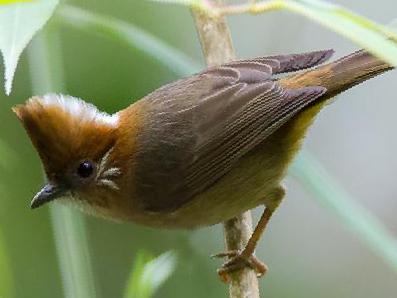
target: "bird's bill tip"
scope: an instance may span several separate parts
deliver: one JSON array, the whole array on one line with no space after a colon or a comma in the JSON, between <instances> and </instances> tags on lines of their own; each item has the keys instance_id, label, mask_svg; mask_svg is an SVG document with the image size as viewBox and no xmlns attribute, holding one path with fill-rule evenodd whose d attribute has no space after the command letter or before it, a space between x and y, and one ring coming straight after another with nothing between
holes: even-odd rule
<instances>
[{"instance_id":1,"label":"bird's bill tip","mask_svg":"<svg viewBox=\"0 0 397 298\"><path fill-rule=\"evenodd\" d=\"M36 194L32 200L30 205L31 209L35 209L47 203L56 199L63 196L66 192L64 188L48 183Z\"/></svg>"}]
</instances>

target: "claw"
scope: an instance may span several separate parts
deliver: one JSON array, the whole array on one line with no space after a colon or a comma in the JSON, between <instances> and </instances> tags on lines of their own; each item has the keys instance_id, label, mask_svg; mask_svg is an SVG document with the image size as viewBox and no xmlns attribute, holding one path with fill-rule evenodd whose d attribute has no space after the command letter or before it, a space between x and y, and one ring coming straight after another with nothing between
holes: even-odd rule
<instances>
[{"instance_id":1,"label":"claw","mask_svg":"<svg viewBox=\"0 0 397 298\"><path fill-rule=\"evenodd\" d=\"M234 251L229 251L223 252L216 254L211 255L210 258L224 258L226 257L231 258L236 256L239 255L240 252L236 250Z\"/></svg>"},{"instance_id":2,"label":"claw","mask_svg":"<svg viewBox=\"0 0 397 298\"><path fill-rule=\"evenodd\" d=\"M227 251L229 252L224 252L210 256L213 258L217 257L229 257L230 259L222 265L222 266L217 272L221 280L226 283L230 282L230 273L243 269L248 267L253 269L256 273L258 277L262 277L268 270L267 265L260 261L253 255L246 256L244 253L237 251Z\"/></svg>"}]
</instances>

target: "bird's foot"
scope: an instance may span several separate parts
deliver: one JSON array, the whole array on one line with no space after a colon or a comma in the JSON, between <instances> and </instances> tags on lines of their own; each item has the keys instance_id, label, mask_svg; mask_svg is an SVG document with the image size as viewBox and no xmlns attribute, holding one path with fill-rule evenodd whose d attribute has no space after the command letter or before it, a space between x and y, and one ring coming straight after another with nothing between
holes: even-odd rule
<instances>
[{"instance_id":1,"label":"bird's foot","mask_svg":"<svg viewBox=\"0 0 397 298\"><path fill-rule=\"evenodd\" d=\"M268 269L267 265L262 262L253 255L252 254L248 255L244 254L244 252L236 251L229 251L210 256L216 258L222 258L226 257L230 258L222 265L222 267L217 270L217 272L221 280L226 283L230 282L230 273L243 269L248 267L253 269L256 273L258 277L262 277L266 273Z\"/></svg>"}]
</instances>

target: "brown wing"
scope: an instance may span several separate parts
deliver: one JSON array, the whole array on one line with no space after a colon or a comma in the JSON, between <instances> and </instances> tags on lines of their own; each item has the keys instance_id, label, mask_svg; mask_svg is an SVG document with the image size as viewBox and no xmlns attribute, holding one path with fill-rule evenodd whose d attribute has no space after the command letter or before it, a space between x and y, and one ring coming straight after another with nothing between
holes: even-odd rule
<instances>
[{"instance_id":1,"label":"brown wing","mask_svg":"<svg viewBox=\"0 0 397 298\"><path fill-rule=\"evenodd\" d=\"M319 97L327 90L323 87L317 86L295 89L285 89L271 76L274 74L307 68L319 64L330 57L333 51L323 51L297 55L275 56L235 62L211 68L197 75L160 88L145 98L151 107L138 143L143 147L138 150L139 166L136 170L138 196L139 194L146 209L153 211L167 211L176 209L207 188L231 169L240 158L264 140L299 111Z\"/></svg>"}]
</instances>

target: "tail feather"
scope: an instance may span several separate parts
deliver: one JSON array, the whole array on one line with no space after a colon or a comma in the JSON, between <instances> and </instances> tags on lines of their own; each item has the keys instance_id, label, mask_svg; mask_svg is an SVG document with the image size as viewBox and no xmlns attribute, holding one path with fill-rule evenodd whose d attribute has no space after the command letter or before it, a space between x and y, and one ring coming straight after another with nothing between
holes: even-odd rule
<instances>
[{"instance_id":1,"label":"tail feather","mask_svg":"<svg viewBox=\"0 0 397 298\"><path fill-rule=\"evenodd\" d=\"M310 86L320 86L328 88L324 98L330 98L362 82L394 68L391 65L376 57L370 53L364 50L360 50L330 63L302 73L289 76L281 80L280 83L289 88L300 88Z\"/></svg>"},{"instance_id":2,"label":"tail feather","mask_svg":"<svg viewBox=\"0 0 397 298\"><path fill-rule=\"evenodd\" d=\"M272 74L276 74L292 72L308 69L323 63L329 59L333 55L334 51L331 49L326 50L314 51L297 54L279 55L260 57L252 59L235 61L223 65L226 66L238 67L247 64L251 70L253 66L253 62L257 62L259 64L266 65L271 67Z\"/></svg>"},{"instance_id":3,"label":"tail feather","mask_svg":"<svg viewBox=\"0 0 397 298\"><path fill-rule=\"evenodd\" d=\"M292 72L310 68L317 65L321 64L329 59L334 54L334 50L331 49L327 50L317 51L298 54L284 55L266 57L266 59L273 59L278 61L279 67L274 68L273 71L275 74L280 73Z\"/></svg>"},{"instance_id":4,"label":"tail feather","mask_svg":"<svg viewBox=\"0 0 397 298\"><path fill-rule=\"evenodd\" d=\"M332 89L340 89L345 90L352 87L389 70L394 69L391 65L376 57L370 53L364 50L360 50L331 63L334 80L336 79L338 83L336 88L330 88L330 92L332 92Z\"/></svg>"}]
</instances>

